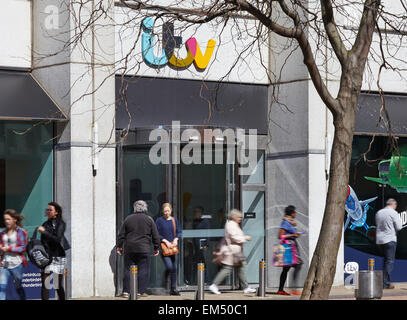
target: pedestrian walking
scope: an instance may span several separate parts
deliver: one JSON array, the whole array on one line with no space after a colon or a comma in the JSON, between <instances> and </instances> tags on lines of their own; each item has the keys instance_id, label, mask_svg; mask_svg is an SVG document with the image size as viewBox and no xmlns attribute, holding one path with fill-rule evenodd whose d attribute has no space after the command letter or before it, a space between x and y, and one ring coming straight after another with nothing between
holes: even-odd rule
<instances>
[{"instance_id":1,"label":"pedestrian walking","mask_svg":"<svg viewBox=\"0 0 407 320\"><path fill-rule=\"evenodd\" d=\"M225 225L225 235L223 240L222 240L219 252L219 260L222 266L221 270L217 274L212 284L209 288L210 291L215 294L221 294L218 287L233 270L233 268L237 268L237 272L244 294L257 292L256 290L249 287L247 282L246 275L247 263L243 251L243 244L251 239L251 237L244 234L240 226L242 218L242 212L236 209L232 209L228 216L228 220Z\"/></svg>"},{"instance_id":2,"label":"pedestrian walking","mask_svg":"<svg viewBox=\"0 0 407 320\"><path fill-rule=\"evenodd\" d=\"M402 224L400 216L396 210L397 206L397 201L391 198L386 201L386 207L378 211L375 216L376 228L376 243L380 251L384 258L383 263L383 285L384 289L394 289L394 285L390 281L390 275L393 269L395 258L397 243L397 232L401 230Z\"/></svg>"},{"instance_id":3,"label":"pedestrian walking","mask_svg":"<svg viewBox=\"0 0 407 320\"><path fill-rule=\"evenodd\" d=\"M171 250L177 248L178 248L179 239L181 238L182 232L177 219L172 216L172 207L170 203L164 203L162 206L163 216L158 218L156 221L157 228L158 230L161 243L161 255L166 268L165 275L165 279L167 283L169 278L170 285L170 295L180 296L180 293L176 290L177 276L178 254L176 253L171 255L165 256L163 251L163 247Z\"/></svg>"},{"instance_id":4,"label":"pedestrian walking","mask_svg":"<svg viewBox=\"0 0 407 320\"><path fill-rule=\"evenodd\" d=\"M130 266L133 264L138 266L138 295L144 297L148 296L146 291L148 287L150 279L151 249L151 241L153 244L154 256L159 255L159 237L157 229L153 219L147 215L148 207L145 201L139 200L133 204L134 214L129 215L124 221L121 227L117 242L117 253L120 255L124 254L124 262L125 266L122 297L128 298L130 290Z\"/></svg>"},{"instance_id":5,"label":"pedestrian walking","mask_svg":"<svg viewBox=\"0 0 407 320\"><path fill-rule=\"evenodd\" d=\"M6 229L0 233L0 250L1 254L0 267L0 300L6 300L6 290L8 281L10 276L13 278L15 287L21 301L26 299L25 291L22 285L23 267L27 266L27 262L24 256L24 252L26 251L27 239L27 232L22 226L22 221L24 217L13 209L6 209L3 216Z\"/></svg>"},{"instance_id":6,"label":"pedestrian walking","mask_svg":"<svg viewBox=\"0 0 407 320\"><path fill-rule=\"evenodd\" d=\"M42 300L49 300L49 286L50 280L47 280L51 273L57 276L52 279L54 279L54 287L57 291L59 300L66 300L65 291L63 285L64 274L66 267L66 250L70 250L70 246L64 235L66 229L66 225L62 215L62 208L57 202L49 202L45 210L46 216L48 219L37 229L41 234L41 241L50 257L51 263L41 270L41 278L42 282L41 295Z\"/></svg>"},{"instance_id":7,"label":"pedestrian walking","mask_svg":"<svg viewBox=\"0 0 407 320\"><path fill-rule=\"evenodd\" d=\"M284 266L280 275L280 279L279 288L277 292L278 295L289 295L291 294L285 291L284 292L284 288L288 273L292 266L294 268L293 281L294 288L297 288L297 283L298 277L302 264L302 262L299 256L298 246L296 240L300 235L296 230L296 207L290 205L285 208L285 214L281 223L278 238L283 242L288 242L290 245L291 253L293 256L292 260L293 264ZM299 295L302 294L298 291L294 290L290 292L295 295Z\"/></svg>"}]
</instances>

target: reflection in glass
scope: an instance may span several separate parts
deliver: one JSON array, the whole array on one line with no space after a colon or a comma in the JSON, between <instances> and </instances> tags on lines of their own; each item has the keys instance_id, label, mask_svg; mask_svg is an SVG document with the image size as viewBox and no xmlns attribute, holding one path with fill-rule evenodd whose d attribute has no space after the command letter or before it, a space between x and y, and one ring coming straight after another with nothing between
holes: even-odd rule
<instances>
[{"instance_id":1,"label":"reflection in glass","mask_svg":"<svg viewBox=\"0 0 407 320\"><path fill-rule=\"evenodd\" d=\"M372 143L372 136L359 136L355 135L353 140L351 165L350 169L349 184L355 192L359 200L363 200L378 197L375 201L368 203L369 207L367 211L366 224L370 227L367 231L364 227L357 227L351 230L349 227L344 231L344 242L345 246L350 247L360 254L367 254L381 256L376 245L375 217L375 213L382 208L385 207L385 203L388 198L394 198L398 204L397 211L401 213L407 212L407 193L398 192L393 188L368 180L364 177L378 177L379 173L378 166L381 161L391 158L393 152L389 148L388 137L375 137ZM407 228L403 228L397 235L397 245L396 258L399 259L407 260ZM397 140L399 149L407 147L407 138L401 137ZM389 162L383 162L380 170L384 171L389 170ZM354 256L350 256L351 261L356 261ZM345 249L345 262L348 257ZM364 156L367 151L366 157L367 161L364 161Z\"/></svg>"},{"instance_id":2,"label":"reflection in glass","mask_svg":"<svg viewBox=\"0 0 407 320\"><path fill-rule=\"evenodd\" d=\"M46 220L44 213L44 208L48 202L53 200L53 128L51 123L43 124L26 121L0 121L0 213L3 213L5 209L10 208L22 213L25 218L23 224L30 236L35 228ZM4 227L2 216L0 219L0 227Z\"/></svg>"},{"instance_id":3,"label":"reflection in glass","mask_svg":"<svg viewBox=\"0 0 407 320\"><path fill-rule=\"evenodd\" d=\"M251 175L244 175L242 176L243 184L263 184L265 183L264 172L264 151L259 150L257 153L257 162L255 168L252 173ZM240 167L244 168L247 168L249 164L245 164Z\"/></svg>"},{"instance_id":4,"label":"reflection in glass","mask_svg":"<svg viewBox=\"0 0 407 320\"><path fill-rule=\"evenodd\" d=\"M167 202L166 185L166 166L161 164L157 165L153 165L149 159L149 149L130 149L124 149L123 159L124 197L124 212L126 216L133 212L133 203L138 200L144 200L148 205L148 214L155 220L162 215L161 208L162 204ZM165 267L160 257L152 257L150 272L150 288L164 288L164 279Z\"/></svg>"},{"instance_id":5,"label":"reflection in glass","mask_svg":"<svg viewBox=\"0 0 407 320\"><path fill-rule=\"evenodd\" d=\"M205 283L210 283L218 270L218 266L212 263L213 256L212 252L215 251L219 242L223 236L224 232L223 228L226 221L226 206L227 200L226 183L227 163L216 164L213 159L212 164L193 164L187 165L180 163L180 181L181 213L183 224L182 255L183 257L180 270L180 285L197 285L197 264L201 262L205 263ZM212 155L214 160L216 151L218 150L212 150Z\"/></svg>"}]
</instances>

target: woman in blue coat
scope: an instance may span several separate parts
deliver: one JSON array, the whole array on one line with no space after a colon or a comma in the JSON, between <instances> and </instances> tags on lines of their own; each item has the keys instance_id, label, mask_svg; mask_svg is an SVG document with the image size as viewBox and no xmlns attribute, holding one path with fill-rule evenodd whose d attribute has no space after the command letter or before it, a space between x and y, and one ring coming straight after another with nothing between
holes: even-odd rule
<instances>
[{"instance_id":1,"label":"woman in blue coat","mask_svg":"<svg viewBox=\"0 0 407 320\"><path fill-rule=\"evenodd\" d=\"M168 203L164 203L162 207L163 212L163 216L158 218L156 222L157 229L160 237L160 241L166 244L168 248L172 248L173 246L177 246L182 233L177 219L171 215L172 213L172 206ZM170 282L171 286L170 295L181 295L176 289L177 277L177 272L178 256L177 254L170 256L164 256L161 251L161 255L165 265L166 269L165 277L166 281L170 276Z\"/></svg>"}]
</instances>

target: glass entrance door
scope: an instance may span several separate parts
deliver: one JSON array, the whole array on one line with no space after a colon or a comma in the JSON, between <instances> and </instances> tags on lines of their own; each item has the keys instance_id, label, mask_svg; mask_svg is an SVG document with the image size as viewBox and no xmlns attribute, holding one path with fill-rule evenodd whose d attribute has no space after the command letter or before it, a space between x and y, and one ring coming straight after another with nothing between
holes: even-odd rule
<instances>
[{"instance_id":1,"label":"glass entrance door","mask_svg":"<svg viewBox=\"0 0 407 320\"><path fill-rule=\"evenodd\" d=\"M207 151L203 149L201 159L207 159L212 156L212 164L185 164L181 161L178 172L179 190L178 194L179 220L182 221L183 233L181 244L181 255L179 273L179 286L186 289L197 285L197 263L201 262L205 263L205 283L209 285L220 268L212 262L213 254L224 235L224 226L227 219L227 214L234 200L234 165L227 162L228 153L225 149ZM223 159L222 163L216 164L215 159L219 159L220 153ZM226 280L225 285L230 287L232 277ZM210 152L210 155L204 153Z\"/></svg>"},{"instance_id":2,"label":"glass entrance door","mask_svg":"<svg viewBox=\"0 0 407 320\"><path fill-rule=\"evenodd\" d=\"M149 158L149 148L131 146L123 148L123 152L121 162L122 169L121 188L120 212L122 216L118 218L118 222L117 230L119 231L122 223L126 217L134 212L133 205L136 200L144 200L148 206L148 214L155 220L162 215L161 210L162 203L168 202L168 195L167 166L162 164L157 165L153 165ZM156 291L156 288L165 288L165 268L161 257L151 257L150 277L150 282L149 286L152 291ZM119 266L120 270L124 269L124 259ZM120 272L118 278L123 277Z\"/></svg>"}]
</instances>

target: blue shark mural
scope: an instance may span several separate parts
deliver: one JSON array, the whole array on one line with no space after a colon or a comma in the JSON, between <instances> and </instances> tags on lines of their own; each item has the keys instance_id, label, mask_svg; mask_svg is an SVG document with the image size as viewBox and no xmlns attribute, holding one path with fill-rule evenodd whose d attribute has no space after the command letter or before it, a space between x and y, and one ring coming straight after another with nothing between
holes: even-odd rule
<instances>
[{"instance_id":1,"label":"blue shark mural","mask_svg":"<svg viewBox=\"0 0 407 320\"><path fill-rule=\"evenodd\" d=\"M367 217L367 212L370 208L369 203L377 199L378 197L371 198L363 201L359 201L357 196L351 186L348 186L348 196L346 200L345 209L347 214L347 218L344 229L348 228L352 230L357 227L363 227L367 232L371 228L367 225L366 221Z\"/></svg>"}]
</instances>

